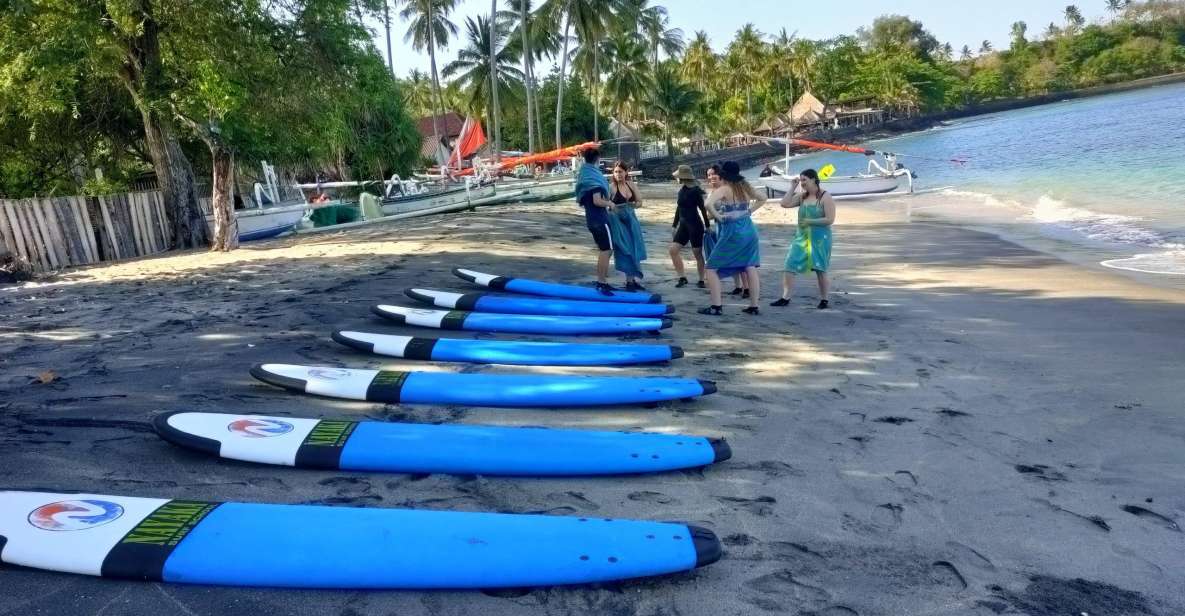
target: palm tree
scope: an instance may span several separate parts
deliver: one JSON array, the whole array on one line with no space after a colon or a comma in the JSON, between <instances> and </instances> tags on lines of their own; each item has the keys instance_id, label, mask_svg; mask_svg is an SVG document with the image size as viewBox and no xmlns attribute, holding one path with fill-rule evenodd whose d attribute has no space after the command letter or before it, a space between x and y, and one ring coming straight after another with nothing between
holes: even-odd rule
<instances>
[{"instance_id":1,"label":"palm tree","mask_svg":"<svg viewBox=\"0 0 1185 616\"><path fill-rule=\"evenodd\" d=\"M1048 26L1045 32L1045 39L1053 39L1059 36L1061 32L1060 28L1056 24L1051 22Z\"/></svg>"},{"instance_id":2,"label":"palm tree","mask_svg":"<svg viewBox=\"0 0 1185 616\"><path fill-rule=\"evenodd\" d=\"M458 0L401 0L407 4L400 13L402 20L411 21L404 40L412 42L413 49L420 51L427 49L429 53L431 74L434 96L433 122L434 143L440 144L440 134L439 115L443 112L440 86L436 60L436 50L438 46L442 47L447 46L450 35L457 35L458 27L448 19L448 15L454 10Z\"/></svg>"},{"instance_id":3,"label":"palm tree","mask_svg":"<svg viewBox=\"0 0 1185 616\"><path fill-rule=\"evenodd\" d=\"M964 45L961 50L960 54L960 58L962 61L966 61L970 60L973 56L971 49L968 45Z\"/></svg>"},{"instance_id":4,"label":"palm tree","mask_svg":"<svg viewBox=\"0 0 1185 616\"><path fill-rule=\"evenodd\" d=\"M653 90L648 101L651 107L663 122L668 155L674 155L672 140L672 129L674 124L687 115L695 108L701 96L700 92L683 81L673 68L668 64L655 67Z\"/></svg>"},{"instance_id":5,"label":"palm tree","mask_svg":"<svg viewBox=\"0 0 1185 616\"><path fill-rule=\"evenodd\" d=\"M646 94L653 86L652 72L647 60L647 48L636 38L626 33L619 33L606 40L605 51L610 68L605 84L605 96L613 101L615 110L621 121L627 120L637 104L644 102L647 98Z\"/></svg>"},{"instance_id":6,"label":"palm tree","mask_svg":"<svg viewBox=\"0 0 1185 616\"><path fill-rule=\"evenodd\" d=\"M1112 14L1113 19L1117 17L1120 12L1127 8L1130 4L1130 0L1106 0L1106 10Z\"/></svg>"},{"instance_id":7,"label":"palm tree","mask_svg":"<svg viewBox=\"0 0 1185 616\"><path fill-rule=\"evenodd\" d=\"M432 107L433 95L432 83L430 77L422 71L413 68L409 74L407 79L402 82L405 105L412 113L422 117L430 115L430 111Z\"/></svg>"},{"instance_id":8,"label":"palm tree","mask_svg":"<svg viewBox=\"0 0 1185 616\"><path fill-rule=\"evenodd\" d=\"M1079 9L1076 5L1068 5L1064 11L1064 17L1067 25L1066 30L1071 33L1075 32L1085 24L1085 20Z\"/></svg>"},{"instance_id":9,"label":"palm tree","mask_svg":"<svg viewBox=\"0 0 1185 616\"><path fill-rule=\"evenodd\" d=\"M746 97L747 127L752 131L752 90L755 84L757 72L764 62L765 44L763 36L752 23L746 23L736 34L726 53L730 70L736 73L733 77L738 85L743 85Z\"/></svg>"},{"instance_id":10,"label":"palm tree","mask_svg":"<svg viewBox=\"0 0 1185 616\"><path fill-rule=\"evenodd\" d=\"M982 43L979 52L982 55L991 53L993 50L993 46L990 41L985 39Z\"/></svg>"},{"instance_id":11,"label":"palm tree","mask_svg":"<svg viewBox=\"0 0 1185 616\"><path fill-rule=\"evenodd\" d=\"M458 51L458 58L445 66L441 74L461 87L465 97L465 107L476 114L488 116L488 124L492 127L495 121L494 108L494 97L511 97L522 85L523 74L513 65L517 58L513 49L505 44L509 33L506 22L491 25L489 19L483 16L466 19L465 38L467 46ZM492 63L490 55L491 49L496 50ZM496 89L490 86L493 82L497 83ZM491 32L495 38L490 40Z\"/></svg>"},{"instance_id":12,"label":"palm tree","mask_svg":"<svg viewBox=\"0 0 1185 616\"><path fill-rule=\"evenodd\" d=\"M708 36L705 31L700 30L696 32L692 41L687 47L681 62L680 70L684 78L696 84L702 89L708 89L710 84L714 81L718 60L711 48Z\"/></svg>"},{"instance_id":13,"label":"palm tree","mask_svg":"<svg viewBox=\"0 0 1185 616\"><path fill-rule=\"evenodd\" d=\"M597 69L596 50L605 35L610 8L616 5L616 0L549 0L544 12L554 23L562 16L565 24L562 39L563 50L560 55L561 61L558 85L556 113L556 132L555 136L557 148L562 147L560 131L563 101L563 90L566 82L567 68L570 58L568 48L573 30L577 41L581 47L581 59L592 56L584 72L587 80L594 85L599 81L599 74L595 74ZM599 99L594 88L593 96L594 108L594 140L599 140Z\"/></svg>"},{"instance_id":14,"label":"palm tree","mask_svg":"<svg viewBox=\"0 0 1185 616\"><path fill-rule=\"evenodd\" d=\"M502 146L501 113L499 92L500 74L497 64L497 56L496 45L498 37L497 32L497 0L491 0L491 12L489 21L489 29L487 55L489 70L492 111L492 128L494 132L494 162L500 162Z\"/></svg>"},{"instance_id":15,"label":"palm tree","mask_svg":"<svg viewBox=\"0 0 1185 616\"><path fill-rule=\"evenodd\" d=\"M503 14L507 21L516 24L512 36L511 46L516 48L518 53L522 53L524 60L524 74L529 85L528 118L528 134L532 126L541 145L542 139L540 112L536 90L538 82L534 70L536 63L545 57L557 57L561 46L561 37L552 24L554 3L545 3L539 10L533 10L531 0L506 0L514 10Z\"/></svg>"},{"instance_id":16,"label":"palm tree","mask_svg":"<svg viewBox=\"0 0 1185 616\"><path fill-rule=\"evenodd\" d=\"M669 14L667 8L657 5L649 7L649 0L625 0L621 16L624 25L635 25L639 33L646 37L650 46L652 67L658 67L658 55L660 49L672 58L684 50L683 33L681 29L677 28L669 29Z\"/></svg>"},{"instance_id":17,"label":"palm tree","mask_svg":"<svg viewBox=\"0 0 1185 616\"><path fill-rule=\"evenodd\" d=\"M1017 21L1012 24L1011 29L1012 50L1022 50L1027 44L1026 36L1027 32L1027 24L1023 21Z\"/></svg>"},{"instance_id":18,"label":"palm tree","mask_svg":"<svg viewBox=\"0 0 1185 616\"><path fill-rule=\"evenodd\" d=\"M954 52L953 47L950 42L945 42L940 49L942 59L948 62L952 62Z\"/></svg>"},{"instance_id":19,"label":"palm tree","mask_svg":"<svg viewBox=\"0 0 1185 616\"><path fill-rule=\"evenodd\" d=\"M393 56L392 52L391 35L389 4L389 0L383 0L383 18L386 44L387 54L387 59L390 72L394 76Z\"/></svg>"}]
</instances>

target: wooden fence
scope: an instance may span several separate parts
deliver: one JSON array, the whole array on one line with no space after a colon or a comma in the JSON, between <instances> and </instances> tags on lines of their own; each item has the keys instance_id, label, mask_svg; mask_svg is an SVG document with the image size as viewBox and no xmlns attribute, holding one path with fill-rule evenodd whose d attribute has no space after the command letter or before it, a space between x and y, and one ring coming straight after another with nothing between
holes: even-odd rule
<instances>
[{"instance_id":1,"label":"wooden fence","mask_svg":"<svg viewBox=\"0 0 1185 616\"><path fill-rule=\"evenodd\" d=\"M38 271L50 271L62 268L154 254L168 249L169 225L160 191L146 191L96 197L77 196L12 200L0 200L0 244L24 258Z\"/></svg>"}]
</instances>

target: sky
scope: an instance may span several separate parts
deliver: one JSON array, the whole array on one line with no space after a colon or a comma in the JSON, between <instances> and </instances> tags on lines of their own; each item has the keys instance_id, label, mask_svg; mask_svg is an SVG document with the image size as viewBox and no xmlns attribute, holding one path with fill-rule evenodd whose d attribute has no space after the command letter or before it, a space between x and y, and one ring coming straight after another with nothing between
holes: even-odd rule
<instances>
[{"instance_id":1,"label":"sky","mask_svg":"<svg viewBox=\"0 0 1185 616\"><path fill-rule=\"evenodd\" d=\"M990 40L996 48L1007 48L1011 23L1019 20L1028 23L1031 39L1043 32L1050 22L1062 23L1066 0L993 0L964 2L959 0L848 0L842 2L783 0L727 0L721 3L702 0L660 0L656 3L667 7L673 27L681 28L687 40L698 30L706 30L715 50L721 51L745 23L754 22L763 33L775 34L783 28L804 38L824 39L843 34L854 34L858 27L871 25L875 17L884 14L903 14L920 21L941 42L950 42L957 51L965 44L977 51L983 40ZM426 71L429 66L428 54L414 51L404 40L407 24L399 20L392 11L392 47L396 74L403 77L414 67ZM489 13L491 0L461 0L452 18L461 30L458 39L464 37L464 18ZM1089 23L1107 18L1103 0L1090 0L1077 4ZM437 56L439 70L455 56L459 41L454 41L452 48ZM376 42L385 55L386 44L381 24L375 23Z\"/></svg>"}]
</instances>

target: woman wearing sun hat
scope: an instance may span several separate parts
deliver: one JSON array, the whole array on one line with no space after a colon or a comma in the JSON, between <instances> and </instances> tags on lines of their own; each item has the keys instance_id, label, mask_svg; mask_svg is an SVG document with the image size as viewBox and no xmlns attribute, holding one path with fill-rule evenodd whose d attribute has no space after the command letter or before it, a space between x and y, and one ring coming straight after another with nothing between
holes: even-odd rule
<instances>
[{"instance_id":1,"label":"woman wearing sun hat","mask_svg":"<svg viewBox=\"0 0 1185 616\"><path fill-rule=\"evenodd\" d=\"M708 215L704 205L705 193L696 180L689 165L680 165L672 176L682 184L677 199L677 206L673 225L674 229L672 240L669 246L669 254L678 279L676 287L685 287L688 283L680 250L690 243L697 267L698 277L697 287L704 288L705 263L703 249L704 236L707 230Z\"/></svg>"},{"instance_id":2,"label":"woman wearing sun hat","mask_svg":"<svg viewBox=\"0 0 1185 616\"><path fill-rule=\"evenodd\" d=\"M740 166L734 161L727 161L721 167L720 175L722 183L708 198L705 205L712 218L718 222L716 243L707 260L706 267L706 276L711 295L711 305L698 311L701 315L722 315L721 276L745 273L751 289L750 304L743 312L753 315L759 314L758 304L760 285L757 269L760 264L759 239L756 226L750 215L765 204L766 197L755 190L740 173Z\"/></svg>"}]
</instances>

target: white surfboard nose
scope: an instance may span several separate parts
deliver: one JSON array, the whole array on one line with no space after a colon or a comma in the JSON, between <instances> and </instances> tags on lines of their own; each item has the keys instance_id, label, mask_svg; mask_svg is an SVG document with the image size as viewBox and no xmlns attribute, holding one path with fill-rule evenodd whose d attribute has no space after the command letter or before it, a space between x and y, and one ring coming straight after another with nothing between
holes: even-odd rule
<instances>
[{"instance_id":1,"label":"white surfboard nose","mask_svg":"<svg viewBox=\"0 0 1185 616\"><path fill-rule=\"evenodd\" d=\"M483 286L488 286L491 281L492 281L499 276L487 274L471 270L461 268L457 268L456 271L472 279L474 283Z\"/></svg>"},{"instance_id":2,"label":"white surfboard nose","mask_svg":"<svg viewBox=\"0 0 1185 616\"><path fill-rule=\"evenodd\" d=\"M432 290L417 288L409 289L409 294L414 294L428 298L437 305L451 308L455 308L464 294L458 293Z\"/></svg>"},{"instance_id":3,"label":"white surfboard nose","mask_svg":"<svg viewBox=\"0 0 1185 616\"><path fill-rule=\"evenodd\" d=\"M408 345L413 341L413 336L389 335L349 331L339 331L336 336L364 345L370 345L369 352L399 357L403 356Z\"/></svg>"}]
</instances>

